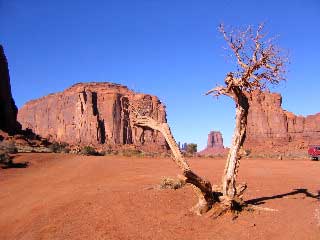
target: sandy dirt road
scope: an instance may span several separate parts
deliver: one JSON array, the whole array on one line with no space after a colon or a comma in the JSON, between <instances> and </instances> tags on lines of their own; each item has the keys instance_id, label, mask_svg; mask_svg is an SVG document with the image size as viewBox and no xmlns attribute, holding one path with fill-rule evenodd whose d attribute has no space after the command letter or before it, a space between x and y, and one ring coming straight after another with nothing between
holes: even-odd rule
<instances>
[{"instance_id":1,"label":"sandy dirt road","mask_svg":"<svg viewBox=\"0 0 320 240\"><path fill-rule=\"evenodd\" d=\"M116 156L108 157L92 157L58 154L21 154L15 158L16 162L30 161L29 168L13 169L0 169L0 240L23 239L27 240L38 239L211 239L224 239L320 239L320 162L288 160L256 159L243 159L238 180L247 182L249 187L245 195L245 199L261 207L278 210L273 212L265 211L244 212L234 221L227 215L215 220L193 215L188 211L196 202L196 198L189 186L176 190L159 190L154 188L159 183L162 176L175 176L181 172L170 159L125 157ZM224 159L196 158L189 161L195 171L217 185L220 181L224 163Z\"/></svg>"}]
</instances>

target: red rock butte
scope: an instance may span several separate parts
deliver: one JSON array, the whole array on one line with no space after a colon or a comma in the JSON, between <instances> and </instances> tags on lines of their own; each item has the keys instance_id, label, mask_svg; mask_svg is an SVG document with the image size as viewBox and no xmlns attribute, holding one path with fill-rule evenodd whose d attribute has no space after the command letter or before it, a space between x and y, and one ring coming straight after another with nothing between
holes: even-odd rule
<instances>
[{"instance_id":1,"label":"red rock butte","mask_svg":"<svg viewBox=\"0 0 320 240\"><path fill-rule=\"evenodd\" d=\"M283 109L282 108L282 98L280 94L267 92L253 92L252 97L250 100L250 105L248 117L248 122L245 141L243 149L247 150L256 155L288 155L300 157L307 154L307 149L309 145L320 145L320 113L304 117L296 115ZM215 155L227 152L227 149L223 147L223 139L221 133L217 131L211 131L208 135L207 147L198 153L201 155Z\"/></svg>"},{"instance_id":2,"label":"red rock butte","mask_svg":"<svg viewBox=\"0 0 320 240\"><path fill-rule=\"evenodd\" d=\"M304 117L296 115L281 108L282 100L281 95L277 93L261 92L254 92L250 101L250 107L248 117L248 123L244 148L256 153L262 153L271 154L269 153L285 154L306 153L307 145L320 144L320 113Z\"/></svg>"},{"instance_id":3,"label":"red rock butte","mask_svg":"<svg viewBox=\"0 0 320 240\"><path fill-rule=\"evenodd\" d=\"M166 122L166 115L165 106L161 103L157 97L146 94L137 93L121 85L107 82L101 83L94 83L80 83L76 84L62 92L51 94L36 100L29 101L19 110L18 119L24 129L30 129L37 134L52 141L64 142L74 145L100 145L107 144L111 146L122 145L133 145L149 151L162 151L168 149L165 140L159 132L134 126L133 122L132 113L128 110L128 106L131 105L142 114L149 116L161 122Z\"/></svg>"},{"instance_id":4,"label":"red rock butte","mask_svg":"<svg viewBox=\"0 0 320 240\"><path fill-rule=\"evenodd\" d=\"M220 131L211 131L208 135L207 145L206 148L198 153L200 155L209 156L207 155L212 155L225 154L227 151L226 147L225 149L223 143L223 139L222 135Z\"/></svg>"},{"instance_id":5,"label":"red rock butte","mask_svg":"<svg viewBox=\"0 0 320 240\"><path fill-rule=\"evenodd\" d=\"M223 140L221 132L217 131L211 131L208 135L207 147L210 148L224 148L223 144Z\"/></svg>"}]
</instances>

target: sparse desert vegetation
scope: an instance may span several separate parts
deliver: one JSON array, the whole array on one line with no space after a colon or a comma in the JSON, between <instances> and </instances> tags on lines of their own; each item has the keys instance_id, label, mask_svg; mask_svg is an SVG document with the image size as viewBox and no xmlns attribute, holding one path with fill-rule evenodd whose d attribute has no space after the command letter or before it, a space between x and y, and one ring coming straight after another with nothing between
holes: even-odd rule
<instances>
[{"instance_id":1,"label":"sparse desert vegetation","mask_svg":"<svg viewBox=\"0 0 320 240\"><path fill-rule=\"evenodd\" d=\"M48 147L53 153L69 153L70 151L70 150L67 143L64 143L55 142L51 143Z\"/></svg>"}]
</instances>

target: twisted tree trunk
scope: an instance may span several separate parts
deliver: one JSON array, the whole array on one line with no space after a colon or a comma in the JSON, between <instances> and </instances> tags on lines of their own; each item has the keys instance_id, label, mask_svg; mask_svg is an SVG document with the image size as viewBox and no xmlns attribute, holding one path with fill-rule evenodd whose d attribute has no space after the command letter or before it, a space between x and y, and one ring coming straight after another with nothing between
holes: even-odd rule
<instances>
[{"instance_id":1,"label":"twisted tree trunk","mask_svg":"<svg viewBox=\"0 0 320 240\"><path fill-rule=\"evenodd\" d=\"M222 192L224 199L231 204L235 199L237 197L242 194L246 187L237 188L236 184L236 180L240 163L241 156L239 152L244 141L246 135L247 119L249 107L248 98L240 91L236 91L237 89L234 90L235 95L234 99L236 103L236 124L232 141L232 145L229 152L226 163L222 180Z\"/></svg>"},{"instance_id":2,"label":"twisted tree trunk","mask_svg":"<svg viewBox=\"0 0 320 240\"><path fill-rule=\"evenodd\" d=\"M200 215L208 211L212 206L214 202L214 195L212 192L212 187L210 182L203 179L192 171L187 162L184 158L171 132L169 125L166 123L160 123L149 117L145 116L137 116L136 121L135 119L135 124L143 127L147 127L152 129L160 131L163 135L171 150L173 155L173 158L175 162L183 172L185 178L185 182L192 185L195 192L198 197L198 203L192 209L196 214Z\"/></svg>"}]
</instances>

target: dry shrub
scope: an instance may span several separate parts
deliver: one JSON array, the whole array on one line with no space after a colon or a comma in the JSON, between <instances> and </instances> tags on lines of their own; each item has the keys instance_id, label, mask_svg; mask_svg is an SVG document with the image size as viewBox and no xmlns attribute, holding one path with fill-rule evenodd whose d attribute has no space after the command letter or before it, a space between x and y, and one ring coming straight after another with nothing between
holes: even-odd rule
<instances>
[{"instance_id":1,"label":"dry shrub","mask_svg":"<svg viewBox=\"0 0 320 240\"><path fill-rule=\"evenodd\" d=\"M93 156L99 156L103 155L99 153L94 147L90 146L85 146L81 149L80 154L90 156L90 155Z\"/></svg>"},{"instance_id":2,"label":"dry shrub","mask_svg":"<svg viewBox=\"0 0 320 240\"><path fill-rule=\"evenodd\" d=\"M15 145L14 141L10 140L11 141L2 141L0 144L0 150L3 152L11 154L17 153L17 149Z\"/></svg>"},{"instance_id":3,"label":"dry shrub","mask_svg":"<svg viewBox=\"0 0 320 240\"><path fill-rule=\"evenodd\" d=\"M53 142L52 144L47 147L53 152L56 153L69 153L70 151L69 147L68 149L68 144L66 143Z\"/></svg>"},{"instance_id":4,"label":"dry shrub","mask_svg":"<svg viewBox=\"0 0 320 240\"><path fill-rule=\"evenodd\" d=\"M166 177L162 177L160 185L161 190L162 189L173 189L175 190L181 188L186 184L184 180L180 178L174 178Z\"/></svg>"},{"instance_id":5,"label":"dry shrub","mask_svg":"<svg viewBox=\"0 0 320 240\"><path fill-rule=\"evenodd\" d=\"M128 157L139 156L143 156L143 152L139 150L135 149L124 149L119 151L119 155L125 156Z\"/></svg>"},{"instance_id":6,"label":"dry shrub","mask_svg":"<svg viewBox=\"0 0 320 240\"><path fill-rule=\"evenodd\" d=\"M11 158L7 152L5 152L1 151L0 154L0 163L5 164L11 164L12 162L12 156Z\"/></svg>"}]
</instances>

